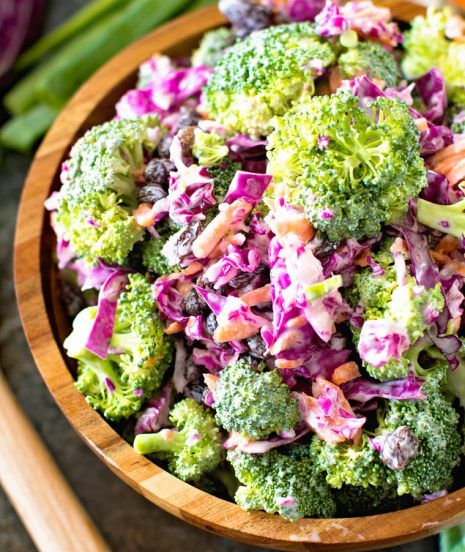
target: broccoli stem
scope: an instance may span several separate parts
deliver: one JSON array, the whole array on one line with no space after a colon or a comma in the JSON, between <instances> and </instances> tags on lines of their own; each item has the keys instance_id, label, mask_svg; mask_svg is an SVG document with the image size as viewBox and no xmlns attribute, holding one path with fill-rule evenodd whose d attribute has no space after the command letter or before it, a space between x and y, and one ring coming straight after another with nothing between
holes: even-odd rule
<instances>
[{"instance_id":1,"label":"broccoli stem","mask_svg":"<svg viewBox=\"0 0 465 552\"><path fill-rule=\"evenodd\" d=\"M306 297L308 301L312 301L317 299L328 294L342 286L342 275L335 275L321 282L316 283L311 285L307 287L305 291Z\"/></svg>"},{"instance_id":2,"label":"broccoli stem","mask_svg":"<svg viewBox=\"0 0 465 552\"><path fill-rule=\"evenodd\" d=\"M460 239L465 233L465 200L458 201L457 203L450 205L439 205L422 199L418 199L416 217L419 222L429 227L454 236Z\"/></svg>"},{"instance_id":3,"label":"broccoli stem","mask_svg":"<svg viewBox=\"0 0 465 552\"><path fill-rule=\"evenodd\" d=\"M183 435L175 429L164 429L157 433L147 434L141 434L137 435L134 441L134 449L140 454L145 455L154 453L180 451L185 445L185 436Z\"/></svg>"}]
</instances>

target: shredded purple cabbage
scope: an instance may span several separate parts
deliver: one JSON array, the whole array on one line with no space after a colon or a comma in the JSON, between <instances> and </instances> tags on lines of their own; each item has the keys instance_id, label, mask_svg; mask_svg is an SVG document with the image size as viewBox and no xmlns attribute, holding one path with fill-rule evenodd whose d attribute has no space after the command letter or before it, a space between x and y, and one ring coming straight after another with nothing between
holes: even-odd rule
<instances>
[{"instance_id":1,"label":"shredded purple cabbage","mask_svg":"<svg viewBox=\"0 0 465 552\"><path fill-rule=\"evenodd\" d=\"M113 334L118 300L120 295L128 283L128 275L126 270L116 270L110 274L101 287L98 298L97 313L85 345L88 350L103 359L107 358L110 342Z\"/></svg>"},{"instance_id":2,"label":"shredded purple cabbage","mask_svg":"<svg viewBox=\"0 0 465 552\"><path fill-rule=\"evenodd\" d=\"M421 114L434 124L442 124L445 112L448 104L447 99L446 86L444 78L441 72L436 68L432 68L424 75L416 81L415 86L427 110Z\"/></svg>"},{"instance_id":3,"label":"shredded purple cabbage","mask_svg":"<svg viewBox=\"0 0 465 552\"><path fill-rule=\"evenodd\" d=\"M230 203L239 198L243 198L248 202L255 205L261 200L265 191L269 185L272 179L271 175L253 173L242 171L237 171L230 185L224 200L225 202Z\"/></svg>"},{"instance_id":4,"label":"shredded purple cabbage","mask_svg":"<svg viewBox=\"0 0 465 552\"><path fill-rule=\"evenodd\" d=\"M361 403L366 403L375 398L381 398L391 400L417 400L426 399L426 395L422 394L422 387L424 380L415 376L412 372L408 377L404 379L383 382L373 381L362 378L356 379L342 385L341 387L347 399Z\"/></svg>"}]
</instances>

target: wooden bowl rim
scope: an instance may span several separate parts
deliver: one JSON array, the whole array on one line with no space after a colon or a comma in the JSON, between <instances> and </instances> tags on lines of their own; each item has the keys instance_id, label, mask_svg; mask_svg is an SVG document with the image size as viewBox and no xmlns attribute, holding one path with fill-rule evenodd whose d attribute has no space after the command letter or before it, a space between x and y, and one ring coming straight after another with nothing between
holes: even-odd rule
<instances>
[{"instance_id":1,"label":"wooden bowl rim","mask_svg":"<svg viewBox=\"0 0 465 552\"><path fill-rule=\"evenodd\" d=\"M139 64L156 51L165 51L181 41L185 41L225 22L214 5L181 17L155 31L132 45L111 60L83 85L58 118L40 146L29 171L19 206L14 247L14 272L17 301L24 330L36 364L50 392L70 423L92 450L125 482L161 508L190 523L217 534L258 546L290 550L372 550L425 537L465 520L465 488L432 502L397 512L374 516L342 519L305 519L292 523L262 512L244 512L236 505L210 495L176 478L138 454L85 401L76 388L55 335L53 320L45 299L46 277L43 268L52 251L43 245L43 236L49 221L42 205L57 180L60 165L77 135L85 129L86 122L108 92L135 72ZM387 2L396 14L407 13L411 2Z\"/></svg>"}]
</instances>

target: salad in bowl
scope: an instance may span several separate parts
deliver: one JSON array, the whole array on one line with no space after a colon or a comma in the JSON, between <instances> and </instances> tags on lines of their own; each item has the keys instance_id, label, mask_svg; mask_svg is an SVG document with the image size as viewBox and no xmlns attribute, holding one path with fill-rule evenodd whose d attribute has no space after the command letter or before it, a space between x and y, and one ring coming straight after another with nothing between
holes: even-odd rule
<instances>
[{"instance_id":1,"label":"salad in bowl","mask_svg":"<svg viewBox=\"0 0 465 552\"><path fill-rule=\"evenodd\" d=\"M264 510L292 521L304 517L360 516L396 510L437 498L463 485L465 381L464 299L465 269L465 21L448 9L417 17L409 28L399 28L388 10L367 1L345 3L310 1L264 2L221 0L219 7L231 24L207 33L189 60L156 55L141 65L137 85L116 103L114 119L87 131L73 147L61 170L61 188L46 201L57 240L56 255L62 299L74 323L63 347L74 362L77 389L134 448L181 479L249 510Z\"/></svg>"}]
</instances>

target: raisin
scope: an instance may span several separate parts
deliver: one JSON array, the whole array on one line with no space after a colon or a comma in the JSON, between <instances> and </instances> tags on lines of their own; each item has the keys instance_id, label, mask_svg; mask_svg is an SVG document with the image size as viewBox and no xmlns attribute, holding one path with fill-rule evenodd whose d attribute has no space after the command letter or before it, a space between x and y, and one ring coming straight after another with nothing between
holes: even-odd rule
<instances>
[{"instance_id":1,"label":"raisin","mask_svg":"<svg viewBox=\"0 0 465 552\"><path fill-rule=\"evenodd\" d=\"M153 204L167 195L166 191L162 187L158 185L146 185L141 188L138 193L138 198L141 203L149 203Z\"/></svg>"},{"instance_id":2,"label":"raisin","mask_svg":"<svg viewBox=\"0 0 465 552\"><path fill-rule=\"evenodd\" d=\"M180 143L182 153L183 157L191 158L195 140L195 126L188 126L183 128L177 133L177 137Z\"/></svg>"},{"instance_id":3,"label":"raisin","mask_svg":"<svg viewBox=\"0 0 465 552\"><path fill-rule=\"evenodd\" d=\"M419 444L418 438L405 426L400 426L392 432L388 434L384 441L381 453L381 458L388 467L393 470L399 470L405 468L416 456L418 452Z\"/></svg>"},{"instance_id":4,"label":"raisin","mask_svg":"<svg viewBox=\"0 0 465 552\"><path fill-rule=\"evenodd\" d=\"M175 166L171 161L164 159L152 159L147 165L144 171L144 177L147 182L151 184L155 184L159 186L166 186L168 182L170 173L175 170Z\"/></svg>"},{"instance_id":5,"label":"raisin","mask_svg":"<svg viewBox=\"0 0 465 552\"><path fill-rule=\"evenodd\" d=\"M198 403L203 405L203 398L206 392L206 386L199 384L192 384L194 385L189 385L183 390L184 395L195 400Z\"/></svg>"},{"instance_id":6,"label":"raisin","mask_svg":"<svg viewBox=\"0 0 465 552\"><path fill-rule=\"evenodd\" d=\"M337 246L338 245L327 241L323 241L320 245L316 247L314 251L314 255L319 259L326 257L331 254L336 250Z\"/></svg>"},{"instance_id":7,"label":"raisin","mask_svg":"<svg viewBox=\"0 0 465 552\"><path fill-rule=\"evenodd\" d=\"M273 10L262 4L249 0L220 0L219 5L219 9L232 24L236 33L240 38L244 38L253 31L267 28L273 24Z\"/></svg>"},{"instance_id":8,"label":"raisin","mask_svg":"<svg viewBox=\"0 0 465 552\"><path fill-rule=\"evenodd\" d=\"M169 159L170 157L170 149L172 142L172 137L168 135L166 135L166 136L162 138L158 146L157 151L159 157L162 158Z\"/></svg>"},{"instance_id":9,"label":"raisin","mask_svg":"<svg viewBox=\"0 0 465 552\"><path fill-rule=\"evenodd\" d=\"M241 289L245 287L253 282L261 276L265 270L265 268L262 264L257 270L251 273L246 272L242 272L229 281L228 285L232 290L236 290Z\"/></svg>"},{"instance_id":10,"label":"raisin","mask_svg":"<svg viewBox=\"0 0 465 552\"><path fill-rule=\"evenodd\" d=\"M438 234L434 234L429 232L426 234L426 238L430 249L435 249L441 240L441 234L437 233Z\"/></svg>"},{"instance_id":11,"label":"raisin","mask_svg":"<svg viewBox=\"0 0 465 552\"><path fill-rule=\"evenodd\" d=\"M241 272L228 283L231 288L235 290L245 287L247 285L254 279L255 275L254 273Z\"/></svg>"},{"instance_id":12,"label":"raisin","mask_svg":"<svg viewBox=\"0 0 465 552\"><path fill-rule=\"evenodd\" d=\"M203 314L208 307L203 299L199 295L195 289L191 289L188 295L184 298L183 303L184 311L187 315L192 316L199 316Z\"/></svg>"},{"instance_id":13,"label":"raisin","mask_svg":"<svg viewBox=\"0 0 465 552\"><path fill-rule=\"evenodd\" d=\"M177 130L192 126L193 127L197 126L197 125L200 120L200 116L196 110L191 110L185 109L181 111L181 114L177 124Z\"/></svg>"},{"instance_id":14,"label":"raisin","mask_svg":"<svg viewBox=\"0 0 465 552\"><path fill-rule=\"evenodd\" d=\"M201 229L201 222L195 222L187 225L180 234L175 245L176 253L177 257L181 260L188 255L192 253L192 245L195 240L200 233Z\"/></svg>"},{"instance_id":15,"label":"raisin","mask_svg":"<svg viewBox=\"0 0 465 552\"><path fill-rule=\"evenodd\" d=\"M208 316L206 320L206 331L209 336L212 336L214 332L218 326L216 315L212 312Z\"/></svg>"},{"instance_id":16,"label":"raisin","mask_svg":"<svg viewBox=\"0 0 465 552\"><path fill-rule=\"evenodd\" d=\"M207 290L214 291L214 287L213 283L208 280L203 276L200 276L197 280L197 286L198 286Z\"/></svg>"},{"instance_id":17,"label":"raisin","mask_svg":"<svg viewBox=\"0 0 465 552\"><path fill-rule=\"evenodd\" d=\"M250 355L258 359L262 360L267 358L267 347L263 339L259 333L245 340L249 350Z\"/></svg>"}]
</instances>

